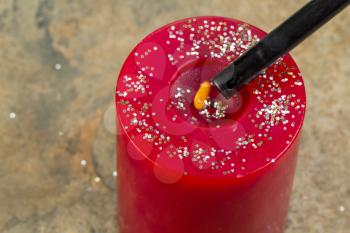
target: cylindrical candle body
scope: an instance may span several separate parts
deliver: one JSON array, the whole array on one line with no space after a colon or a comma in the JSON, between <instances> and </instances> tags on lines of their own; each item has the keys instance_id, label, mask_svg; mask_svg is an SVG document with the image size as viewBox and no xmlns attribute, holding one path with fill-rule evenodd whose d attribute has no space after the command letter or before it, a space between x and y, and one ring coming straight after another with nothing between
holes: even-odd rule
<instances>
[{"instance_id":1,"label":"cylindrical candle body","mask_svg":"<svg viewBox=\"0 0 350 233\"><path fill-rule=\"evenodd\" d=\"M230 101L227 115L222 119L204 118L191 108L191 99L200 82L211 77L266 34L260 30L239 21L218 17L200 17L177 21L165 26L150 34L135 48L126 61L119 76L116 98L118 131L117 142L117 164L118 220L121 233L257 233L283 233L297 158L299 135L305 111L305 93L299 71L291 57L287 55L278 61L242 90Z\"/></svg>"},{"instance_id":2,"label":"cylindrical candle body","mask_svg":"<svg viewBox=\"0 0 350 233\"><path fill-rule=\"evenodd\" d=\"M215 233L231 233L235 232L244 233L282 233L284 228L297 155L297 142L295 142L281 159L263 173L235 183L204 185L196 185L190 181L185 181L170 185L162 183L154 176L152 166L147 160L137 161L128 156L126 151L120 152L118 162L118 194L119 224L121 233L135 233L139 232L148 233ZM127 145L120 140L119 148L126 148Z\"/></svg>"}]
</instances>

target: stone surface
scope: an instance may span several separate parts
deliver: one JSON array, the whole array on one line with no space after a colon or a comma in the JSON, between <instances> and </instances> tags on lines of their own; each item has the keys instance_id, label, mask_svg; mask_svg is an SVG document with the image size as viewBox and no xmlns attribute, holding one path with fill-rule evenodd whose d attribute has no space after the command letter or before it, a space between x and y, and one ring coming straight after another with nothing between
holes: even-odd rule
<instances>
[{"instance_id":1,"label":"stone surface","mask_svg":"<svg viewBox=\"0 0 350 233\"><path fill-rule=\"evenodd\" d=\"M307 1L278 1L192 0L165 1L65 0L5 0L0 2L0 192L0 233L25 233L118 232L115 221L114 146L113 98L116 75L128 53L141 38L159 26L177 19L199 15L219 15L241 19L268 31ZM308 111L304 127L299 161L286 233L319 232L346 233L350 231L350 116L350 18L349 8L292 52L305 78L308 97Z\"/></svg>"}]
</instances>

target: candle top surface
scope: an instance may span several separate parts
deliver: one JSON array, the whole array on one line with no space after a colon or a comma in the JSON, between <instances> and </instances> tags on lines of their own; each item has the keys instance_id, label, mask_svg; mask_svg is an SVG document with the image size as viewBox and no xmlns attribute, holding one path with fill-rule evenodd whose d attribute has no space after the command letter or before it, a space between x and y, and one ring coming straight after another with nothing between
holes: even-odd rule
<instances>
[{"instance_id":1,"label":"candle top surface","mask_svg":"<svg viewBox=\"0 0 350 233\"><path fill-rule=\"evenodd\" d=\"M183 175L213 178L228 177L243 177L277 161L296 138L301 128L305 112L305 91L303 81L297 66L288 53L258 75L258 77L233 96L230 100L226 100L217 93L213 93L214 110L206 109L199 111L194 108L192 100L201 83L211 78L267 34L255 27L240 21L221 17L196 17L181 20L168 24L146 36L133 50L126 60L119 75L116 92L117 112L121 128L120 132L126 135L129 140L127 148L129 155L136 160L149 160L155 167L155 175L165 182L170 183Z\"/></svg>"}]
</instances>

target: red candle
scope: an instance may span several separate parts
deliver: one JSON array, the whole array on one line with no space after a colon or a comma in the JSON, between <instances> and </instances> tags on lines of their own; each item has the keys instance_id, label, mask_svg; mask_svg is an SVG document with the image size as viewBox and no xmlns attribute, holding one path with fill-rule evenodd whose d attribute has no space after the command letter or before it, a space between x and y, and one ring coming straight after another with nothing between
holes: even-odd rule
<instances>
[{"instance_id":1,"label":"red candle","mask_svg":"<svg viewBox=\"0 0 350 233\"><path fill-rule=\"evenodd\" d=\"M118 197L118 220L121 233L258 233L282 233L284 229L297 156L298 140L305 112L305 92L302 78L296 65L290 55L286 55L273 64L231 99L227 101L214 92L210 95L216 109L195 110L191 101L201 82L211 78L266 34L260 29L236 20L219 17L196 17L182 20L166 25L148 35L135 47L126 60L119 75L116 94L117 119L119 132L117 139Z\"/></svg>"}]
</instances>

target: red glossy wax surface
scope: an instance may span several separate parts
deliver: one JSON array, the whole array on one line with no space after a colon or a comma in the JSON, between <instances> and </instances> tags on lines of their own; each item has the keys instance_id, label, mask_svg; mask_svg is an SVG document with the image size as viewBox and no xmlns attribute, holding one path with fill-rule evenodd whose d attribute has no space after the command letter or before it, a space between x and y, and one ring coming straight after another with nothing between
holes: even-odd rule
<instances>
[{"instance_id":1,"label":"red glossy wax surface","mask_svg":"<svg viewBox=\"0 0 350 233\"><path fill-rule=\"evenodd\" d=\"M236 20L218 17L199 17L178 21L160 28L143 39L134 49L126 60L119 75L116 96L119 129L118 142L118 170L119 220L122 233L150 232L154 233L197 232L241 232L282 232L286 214L296 159L297 140L305 112L305 93L302 79L295 63L289 55L284 56L260 75L230 100L226 102L229 106L226 118L205 120L193 107L191 101L201 82L212 77L266 34L261 30ZM211 97L219 98L214 90Z\"/></svg>"}]
</instances>

